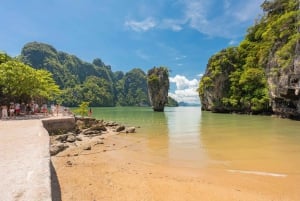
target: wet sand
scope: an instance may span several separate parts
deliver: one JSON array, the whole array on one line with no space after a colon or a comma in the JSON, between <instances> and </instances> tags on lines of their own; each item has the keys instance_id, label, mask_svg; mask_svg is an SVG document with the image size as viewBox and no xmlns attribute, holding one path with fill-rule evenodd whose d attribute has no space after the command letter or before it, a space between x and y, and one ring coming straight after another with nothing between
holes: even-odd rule
<instances>
[{"instance_id":1,"label":"wet sand","mask_svg":"<svg viewBox=\"0 0 300 201\"><path fill-rule=\"evenodd\" d=\"M227 201L241 200L245 201L274 200L300 200L300 193L299 189L300 179L299 175L264 175L259 173L235 171L220 168L205 166L198 168L185 167L180 164L169 163L148 152L145 148L143 140L129 135L121 134L122 135L99 136L87 141L83 141L82 145L68 149L51 158L53 166L53 174L58 181L53 185L57 187L56 196L52 200L75 201L131 201L138 200L153 201L212 200L222 200ZM91 150L83 150L82 147L87 143L93 146ZM94 143L101 139L99 137L103 138L104 144Z\"/></svg>"}]
</instances>

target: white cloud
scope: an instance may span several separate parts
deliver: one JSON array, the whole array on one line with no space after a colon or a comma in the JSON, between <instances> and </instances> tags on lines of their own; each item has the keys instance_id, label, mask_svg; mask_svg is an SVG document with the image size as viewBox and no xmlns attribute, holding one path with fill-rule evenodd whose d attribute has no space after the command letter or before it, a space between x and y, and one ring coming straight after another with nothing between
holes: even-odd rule
<instances>
[{"instance_id":1,"label":"white cloud","mask_svg":"<svg viewBox=\"0 0 300 201\"><path fill-rule=\"evenodd\" d=\"M163 29L170 29L177 32L182 30L183 29L182 25L185 23L181 21L183 20L167 19L163 19L161 22L159 27Z\"/></svg>"},{"instance_id":2,"label":"white cloud","mask_svg":"<svg viewBox=\"0 0 300 201\"><path fill-rule=\"evenodd\" d=\"M128 27L137 32L142 32L147 31L153 28L157 25L156 21L153 18L149 17L145 19L146 20L140 21L130 20L125 22L125 26Z\"/></svg>"},{"instance_id":3,"label":"white cloud","mask_svg":"<svg viewBox=\"0 0 300 201\"><path fill-rule=\"evenodd\" d=\"M190 27L197 30L202 33L212 37L218 36L216 37L234 38L242 35L241 30L241 26L245 28L251 24L254 19L260 12L260 6L264 0L258 0L244 1L234 2L231 0L226 0L222 1L223 5L221 11L216 9L220 3L220 1L214 0L209 1L203 0L182 0L185 9L185 13L186 21ZM215 12L218 12L217 16Z\"/></svg>"},{"instance_id":4,"label":"white cloud","mask_svg":"<svg viewBox=\"0 0 300 201\"><path fill-rule=\"evenodd\" d=\"M246 29L249 25L253 24L254 19L261 13L260 5L262 4L264 0L239 1L231 0L177 0L178 12L182 15L177 15L180 17L169 17L161 16L165 13L161 13L154 15L156 17L148 17L142 21L130 20L125 22L125 26L137 32L144 32L153 29L169 29L173 31L178 32L187 27L194 29L210 37L218 37L234 39L243 36Z\"/></svg>"},{"instance_id":5,"label":"white cloud","mask_svg":"<svg viewBox=\"0 0 300 201\"><path fill-rule=\"evenodd\" d=\"M263 2L263 0L253 0L251 1L243 1L243 4L238 4L234 9L232 14L235 18L237 20L241 22L243 22L255 19L259 13L258 11L260 10L260 6Z\"/></svg>"},{"instance_id":6,"label":"white cloud","mask_svg":"<svg viewBox=\"0 0 300 201\"><path fill-rule=\"evenodd\" d=\"M171 83L175 83L176 84L176 88L174 92L170 92L169 95L169 96L173 98L177 101L179 102L194 103L199 103L199 96L197 90L199 81L196 79L188 80L185 76L179 75L174 76L176 77L170 77L169 79Z\"/></svg>"},{"instance_id":7,"label":"white cloud","mask_svg":"<svg viewBox=\"0 0 300 201\"><path fill-rule=\"evenodd\" d=\"M196 76L200 77L200 80L202 78L204 74L202 73L201 73Z\"/></svg>"}]
</instances>

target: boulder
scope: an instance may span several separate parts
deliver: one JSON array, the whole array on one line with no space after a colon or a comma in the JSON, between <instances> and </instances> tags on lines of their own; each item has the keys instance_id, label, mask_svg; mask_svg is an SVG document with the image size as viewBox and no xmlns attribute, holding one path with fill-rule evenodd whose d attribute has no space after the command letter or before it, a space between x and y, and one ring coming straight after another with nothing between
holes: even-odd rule
<instances>
[{"instance_id":1,"label":"boulder","mask_svg":"<svg viewBox=\"0 0 300 201\"><path fill-rule=\"evenodd\" d=\"M116 132L120 132L124 130L125 130L125 126L121 125L122 126L117 126L115 130Z\"/></svg>"}]
</instances>

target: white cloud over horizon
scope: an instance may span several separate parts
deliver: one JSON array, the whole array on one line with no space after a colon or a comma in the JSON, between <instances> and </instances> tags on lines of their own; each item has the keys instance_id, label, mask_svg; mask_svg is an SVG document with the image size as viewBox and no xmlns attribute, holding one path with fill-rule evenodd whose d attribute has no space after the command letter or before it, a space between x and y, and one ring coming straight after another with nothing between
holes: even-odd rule
<instances>
[{"instance_id":1,"label":"white cloud over horizon","mask_svg":"<svg viewBox=\"0 0 300 201\"><path fill-rule=\"evenodd\" d=\"M173 98L177 101L179 102L192 103L200 103L199 95L198 94L197 90L199 82L199 80L195 79L190 80L185 77L186 76L181 75L177 75L174 77L169 77L170 83L174 83L176 86L176 90L175 88L174 92L169 92L169 96Z\"/></svg>"}]
</instances>

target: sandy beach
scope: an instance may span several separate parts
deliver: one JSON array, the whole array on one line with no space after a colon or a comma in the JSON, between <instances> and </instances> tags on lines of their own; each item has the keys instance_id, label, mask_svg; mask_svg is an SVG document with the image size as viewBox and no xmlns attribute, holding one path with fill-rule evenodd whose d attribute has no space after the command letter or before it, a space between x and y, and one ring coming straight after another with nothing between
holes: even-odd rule
<instances>
[{"instance_id":1,"label":"sandy beach","mask_svg":"<svg viewBox=\"0 0 300 201\"><path fill-rule=\"evenodd\" d=\"M89 140L84 140L82 144L68 149L51 158L53 169L52 180L53 200L74 201L144 201L180 201L185 200L190 201L197 200L222 200L227 201L241 200L245 201L274 200L300 200L299 183L300 180L299 175L267 175L250 172L239 172L215 168L206 167L200 168L191 168L185 167L180 164L169 164L166 161L162 162L153 155L145 150L144 145L146 142L139 138L132 136L138 134L132 134L128 135L124 134L117 135L111 134L105 134ZM92 150L82 150L85 144L91 145ZM99 144L99 140L104 142Z\"/></svg>"}]
</instances>

